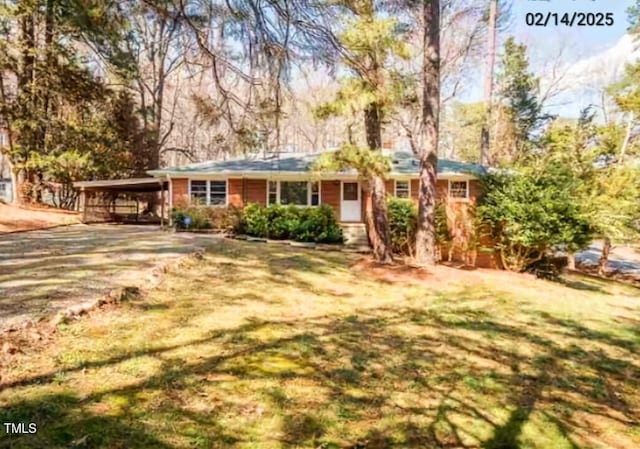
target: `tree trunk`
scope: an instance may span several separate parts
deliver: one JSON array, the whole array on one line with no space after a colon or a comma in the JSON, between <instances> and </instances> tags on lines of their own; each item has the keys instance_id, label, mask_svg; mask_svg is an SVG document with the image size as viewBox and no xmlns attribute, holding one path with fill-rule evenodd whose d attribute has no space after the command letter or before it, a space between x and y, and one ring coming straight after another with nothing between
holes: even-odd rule
<instances>
[{"instance_id":1,"label":"tree trunk","mask_svg":"<svg viewBox=\"0 0 640 449\"><path fill-rule=\"evenodd\" d=\"M440 102L440 0L424 0L423 9L424 30L423 41L424 48L422 77L423 81L422 127L423 138L422 147L419 151L420 171L420 180L418 220L416 238L416 260L422 264L435 264L437 260L435 216L435 208L437 189L437 160Z\"/></svg>"},{"instance_id":2,"label":"tree trunk","mask_svg":"<svg viewBox=\"0 0 640 449\"><path fill-rule=\"evenodd\" d=\"M19 196L19 185L18 187L19 180L18 171L12 167L11 168L11 173L12 195L12 203L15 204L20 205L21 203L21 199Z\"/></svg>"},{"instance_id":3,"label":"tree trunk","mask_svg":"<svg viewBox=\"0 0 640 449\"><path fill-rule=\"evenodd\" d=\"M619 159L619 164L623 164L630 140L633 128L634 116L632 112L630 114L626 128L625 135L621 148Z\"/></svg>"},{"instance_id":4,"label":"tree trunk","mask_svg":"<svg viewBox=\"0 0 640 449\"><path fill-rule=\"evenodd\" d=\"M601 275L605 275L607 271L607 266L612 245L611 239L609 237L605 237L603 243L602 249L601 256L599 260L598 273Z\"/></svg>"},{"instance_id":5,"label":"tree trunk","mask_svg":"<svg viewBox=\"0 0 640 449\"><path fill-rule=\"evenodd\" d=\"M481 165L488 166L490 162L490 133L489 129L492 115L492 103L494 79L494 72L496 48L497 14L498 4L498 0L490 0L490 4L488 28L488 43L487 62L484 86L484 94L487 108L481 132Z\"/></svg>"},{"instance_id":6,"label":"tree trunk","mask_svg":"<svg viewBox=\"0 0 640 449\"><path fill-rule=\"evenodd\" d=\"M576 269L576 261L575 254L573 253L568 253L567 256L567 269L575 271Z\"/></svg>"},{"instance_id":7,"label":"tree trunk","mask_svg":"<svg viewBox=\"0 0 640 449\"><path fill-rule=\"evenodd\" d=\"M390 263L392 259L391 240L390 236L386 203L386 191L384 179L379 176L375 176L370 180L371 200L371 213L366 211L367 215L371 215L371 219L366 221L368 228L367 230L373 247L373 253L376 260L383 263ZM367 142L368 146L371 151L380 151L382 140L381 136L382 120L380 106L376 103L372 103L365 110L365 126Z\"/></svg>"},{"instance_id":8,"label":"tree trunk","mask_svg":"<svg viewBox=\"0 0 640 449\"><path fill-rule=\"evenodd\" d=\"M23 194L23 186L27 179L27 175L24 169L19 169L12 172L12 182L15 195L13 202L15 204L21 205L26 204L27 200ZM15 183L13 182L15 178Z\"/></svg>"},{"instance_id":9,"label":"tree trunk","mask_svg":"<svg viewBox=\"0 0 640 449\"><path fill-rule=\"evenodd\" d=\"M377 261L384 263L388 263L392 262L392 256L391 245L388 221L388 215L386 201L386 193L385 182L382 177L377 176L372 179L371 198L372 209L373 233L375 239L373 247L374 256Z\"/></svg>"}]
</instances>

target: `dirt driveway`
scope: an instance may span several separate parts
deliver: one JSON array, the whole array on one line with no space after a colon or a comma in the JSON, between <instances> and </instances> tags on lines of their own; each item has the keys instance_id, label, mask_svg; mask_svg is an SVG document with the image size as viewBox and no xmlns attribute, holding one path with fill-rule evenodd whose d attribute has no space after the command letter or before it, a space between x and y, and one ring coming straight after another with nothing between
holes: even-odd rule
<instances>
[{"instance_id":1,"label":"dirt driveway","mask_svg":"<svg viewBox=\"0 0 640 449\"><path fill-rule=\"evenodd\" d=\"M5 235L0 235L0 331L14 326L27 319L37 319L73 305L92 300L106 293L112 287L143 286L145 272L167 258L175 258L192 251L196 246L202 246L216 238L208 235L192 235L168 233L151 226L95 225L76 225L67 227Z\"/></svg>"}]
</instances>

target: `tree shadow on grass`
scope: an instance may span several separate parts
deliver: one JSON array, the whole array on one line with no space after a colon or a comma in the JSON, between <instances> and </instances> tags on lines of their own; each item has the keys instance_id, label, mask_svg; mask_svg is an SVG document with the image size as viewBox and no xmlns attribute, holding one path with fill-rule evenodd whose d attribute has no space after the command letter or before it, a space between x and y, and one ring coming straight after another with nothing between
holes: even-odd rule
<instances>
[{"instance_id":1,"label":"tree shadow on grass","mask_svg":"<svg viewBox=\"0 0 640 449\"><path fill-rule=\"evenodd\" d=\"M292 319L246 316L243 324L227 329L213 329L202 337L171 344L142 345L109 357L68 365L62 369L6 383L1 396L0 421L37 421L42 432L13 441L13 447L50 448L69 446L103 448L265 447L338 448L541 448L552 447L573 449L588 446L580 437L592 431L593 420L624 435L608 441L606 432L596 434L603 446L626 448L639 441L630 431L638 424L640 369L635 362L638 347L634 341L547 314L527 310L517 323L508 313L495 313L486 297L463 291L455 301L437 302L429 307L384 307ZM336 268L331 260L298 264L297 255L279 250L260 266L278 286L286 287L292 279L314 270L320 273ZM215 258L217 264L231 258L239 263L216 273L234 277L233 267L241 266L234 278L249 283L254 256L234 257L233 247ZM142 358L157 362L141 375L122 375L124 363ZM223 303L201 303L197 313L181 316L185 326ZM312 282L297 287L302 291L319 289ZM182 274L186 283L194 282L188 269ZM178 315L179 300L167 310ZM135 308L136 313L147 314L159 311ZM11 447L9 440L0 440L0 447Z\"/></svg>"},{"instance_id":2,"label":"tree shadow on grass","mask_svg":"<svg viewBox=\"0 0 640 449\"><path fill-rule=\"evenodd\" d=\"M585 280L576 280L560 278L556 281L569 288L576 290L598 292L605 292L603 288L597 284L591 283Z\"/></svg>"}]
</instances>

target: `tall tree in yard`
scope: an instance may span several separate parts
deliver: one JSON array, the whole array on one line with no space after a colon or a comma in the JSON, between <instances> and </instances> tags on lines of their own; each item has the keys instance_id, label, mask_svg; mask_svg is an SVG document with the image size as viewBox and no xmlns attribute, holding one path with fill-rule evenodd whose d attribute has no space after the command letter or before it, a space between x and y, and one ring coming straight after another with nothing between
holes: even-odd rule
<instances>
[{"instance_id":1,"label":"tall tree in yard","mask_svg":"<svg viewBox=\"0 0 640 449\"><path fill-rule=\"evenodd\" d=\"M640 217L640 170L620 158L625 136L624 127L619 125L598 126L594 121L594 117L590 110L585 110L576 124L563 124L559 121L553 124L545 137L545 158L554 162L560 162L572 175L575 180L571 197L581 204L582 214L587 220L590 227L603 241L602 251L599 263L599 270L601 274L605 273L612 242L631 241L639 235L637 222ZM634 155L638 153L638 144L632 143L627 151ZM581 249L568 247L568 252Z\"/></svg>"},{"instance_id":2,"label":"tall tree in yard","mask_svg":"<svg viewBox=\"0 0 640 449\"><path fill-rule=\"evenodd\" d=\"M484 85L484 93L486 104L486 111L481 132L481 155L480 160L482 165L487 166L489 163L489 154L490 136L489 129L491 121L492 106L494 79L494 73L496 46L497 23L498 7L498 0L490 0L488 26L487 62Z\"/></svg>"},{"instance_id":3,"label":"tall tree in yard","mask_svg":"<svg viewBox=\"0 0 640 449\"><path fill-rule=\"evenodd\" d=\"M376 161L375 165L381 165L379 156L382 149L382 136L383 124L398 100L396 93L402 89L403 76L393 68L393 58L407 58L408 54L401 37L401 30L396 20L384 17L376 8L376 2L372 0L345 2L347 27L338 37L343 56L342 62L351 75L342 80L340 89L334 101L321 107L319 113L323 115L338 114L342 115L355 114L363 119L366 148L375 154L371 159ZM391 261L392 257L387 212L384 170L371 170L366 167L353 166L362 173L368 173L363 178L367 185L366 190L370 193L371 204L367 203L365 208L367 229L376 260L386 263ZM354 142L349 142L350 149L344 153L359 153L353 150ZM353 157L351 155L344 160L362 160L362 156Z\"/></svg>"},{"instance_id":4,"label":"tall tree in yard","mask_svg":"<svg viewBox=\"0 0 640 449\"><path fill-rule=\"evenodd\" d=\"M439 128L440 96L440 0L425 0L423 6L423 59L422 82L423 86L422 113L422 146L413 148L420 162L420 184L418 212L418 224L416 236L416 257L419 263L432 264L436 262L436 240L435 209L437 181L437 159Z\"/></svg>"},{"instance_id":5,"label":"tall tree in yard","mask_svg":"<svg viewBox=\"0 0 640 449\"><path fill-rule=\"evenodd\" d=\"M35 201L39 201L45 175L43 167L37 161L60 150L56 136L60 135L62 129L78 129L82 125L73 121L69 110L77 111L98 100L105 94L104 83L96 76L95 67L106 61L120 64L126 59L115 44L119 29L115 4L109 1L91 0L78 7L75 3L49 0L14 0L0 3L0 118L9 128L9 147L5 154L11 160L16 191L13 199L20 201L26 196ZM78 56L79 48L83 48L84 57ZM86 60L92 60L93 65L85 64Z\"/></svg>"},{"instance_id":6,"label":"tall tree in yard","mask_svg":"<svg viewBox=\"0 0 640 449\"><path fill-rule=\"evenodd\" d=\"M492 161L507 164L521 162L528 157L532 148L539 137L539 132L542 128L552 117L542 111L543 107L539 94L540 80L530 71L527 53L527 47L523 44L518 44L514 38L510 38L505 42L503 55L498 76L498 88L496 94L495 114L499 113L504 116L496 121L503 127L497 131L501 141L492 150Z\"/></svg>"},{"instance_id":7,"label":"tall tree in yard","mask_svg":"<svg viewBox=\"0 0 640 449\"><path fill-rule=\"evenodd\" d=\"M147 162L142 170L160 168L162 156L169 151L186 152L180 148L168 147L167 142L174 130L174 118L178 96L178 90L174 88L172 96L168 94L168 84L177 80L176 73L180 69L191 51L190 46L191 41L187 39L184 30L184 10L169 0L129 0L121 2L121 7L129 16L126 46L135 62L135 73L132 77L131 86L140 104L141 120L144 131L144 151Z\"/></svg>"}]
</instances>

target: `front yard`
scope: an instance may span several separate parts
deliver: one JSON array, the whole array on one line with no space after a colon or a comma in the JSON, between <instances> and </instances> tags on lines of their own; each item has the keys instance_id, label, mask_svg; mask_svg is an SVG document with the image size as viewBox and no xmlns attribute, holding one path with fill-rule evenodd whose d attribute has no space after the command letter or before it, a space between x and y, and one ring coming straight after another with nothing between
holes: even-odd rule
<instances>
[{"instance_id":1,"label":"front yard","mask_svg":"<svg viewBox=\"0 0 640 449\"><path fill-rule=\"evenodd\" d=\"M31 347L13 356L1 372L0 422L36 422L37 434L8 436L0 428L0 447L41 448L436 448L639 448L640 442L640 300L637 288L579 278L566 279L563 284L537 280L527 276L481 270L465 271L440 266L428 275L405 268L382 269L351 255L305 251L283 246L214 240L204 259L190 258L140 298L61 326L45 350Z\"/></svg>"}]
</instances>

